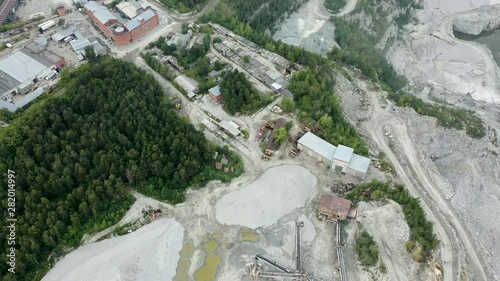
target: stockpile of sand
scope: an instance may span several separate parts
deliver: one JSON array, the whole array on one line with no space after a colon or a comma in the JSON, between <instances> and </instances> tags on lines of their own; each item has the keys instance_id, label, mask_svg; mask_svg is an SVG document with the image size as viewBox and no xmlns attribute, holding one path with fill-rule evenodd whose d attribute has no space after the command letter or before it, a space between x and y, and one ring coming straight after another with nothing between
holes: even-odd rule
<instances>
[{"instance_id":1,"label":"stockpile of sand","mask_svg":"<svg viewBox=\"0 0 500 281\"><path fill-rule=\"evenodd\" d=\"M294 165L284 165L271 168L264 173L261 177L249 185L239 190L224 195L216 204L216 218L220 223L230 225L240 225L255 229L256 228L269 226L275 223L278 219L304 204L311 191L316 184L317 180L315 176L308 170L300 166Z\"/></svg>"},{"instance_id":2,"label":"stockpile of sand","mask_svg":"<svg viewBox=\"0 0 500 281\"><path fill-rule=\"evenodd\" d=\"M182 248L184 235L184 229L181 224L171 217L167 219L159 219L130 234L83 246L69 254L60 261L56 265L42 280L47 281L110 281L135 280L140 281L163 280L171 280L175 276L179 253Z\"/></svg>"}]
</instances>

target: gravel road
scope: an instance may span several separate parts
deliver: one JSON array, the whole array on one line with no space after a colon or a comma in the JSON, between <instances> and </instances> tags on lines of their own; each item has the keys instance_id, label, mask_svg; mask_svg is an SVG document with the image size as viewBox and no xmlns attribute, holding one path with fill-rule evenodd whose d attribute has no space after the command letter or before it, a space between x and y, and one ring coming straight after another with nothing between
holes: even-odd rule
<instances>
[{"instance_id":1,"label":"gravel road","mask_svg":"<svg viewBox=\"0 0 500 281\"><path fill-rule=\"evenodd\" d=\"M427 159L417 150L414 142L410 136L407 126L401 118L392 115L388 108L383 109L380 100L381 93L370 91L366 81L358 81L358 87L368 92L373 111L371 119L363 126L376 143L385 153L408 190L412 195L420 198L427 216L434 224L436 234L441 242L439 247L444 271L444 280L449 281L457 280L460 272L459 260L461 256L461 247L463 247L469 263L477 280L487 280L484 270L467 233L459 219L449 205L447 201L439 191L438 187L445 181L427 165ZM384 126L389 126L393 135L397 152L392 148L384 134Z\"/></svg>"}]
</instances>

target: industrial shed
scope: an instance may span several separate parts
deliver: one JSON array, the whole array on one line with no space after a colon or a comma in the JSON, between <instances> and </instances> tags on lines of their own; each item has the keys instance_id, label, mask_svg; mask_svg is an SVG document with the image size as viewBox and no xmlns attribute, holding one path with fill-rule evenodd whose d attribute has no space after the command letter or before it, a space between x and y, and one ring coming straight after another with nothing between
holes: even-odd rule
<instances>
[{"instance_id":1,"label":"industrial shed","mask_svg":"<svg viewBox=\"0 0 500 281\"><path fill-rule=\"evenodd\" d=\"M232 121L221 120L218 124L223 130L230 134L234 137L235 137L241 134L240 130L235 127L231 124L229 123Z\"/></svg>"},{"instance_id":2,"label":"industrial shed","mask_svg":"<svg viewBox=\"0 0 500 281\"><path fill-rule=\"evenodd\" d=\"M182 74L175 78L174 81L185 90L188 96L194 97L194 95L199 93L199 89L198 87L199 83L193 79L190 78L185 75Z\"/></svg>"},{"instance_id":3,"label":"industrial shed","mask_svg":"<svg viewBox=\"0 0 500 281\"><path fill-rule=\"evenodd\" d=\"M328 220L343 220L347 219L352 204L349 200L331 195L323 193L320 199L318 210L318 216L322 217Z\"/></svg>"},{"instance_id":4,"label":"industrial shed","mask_svg":"<svg viewBox=\"0 0 500 281\"><path fill-rule=\"evenodd\" d=\"M314 157L317 161L325 164L329 167L333 166L332 165L332 160L336 150L336 147L312 133L308 132L302 137L298 140L297 147L300 151L305 151L308 156Z\"/></svg>"},{"instance_id":5,"label":"industrial shed","mask_svg":"<svg viewBox=\"0 0 500 281\"><path fill-rule=\"evenodd\" d=\"M64 58L62 58L44 49L37 51L38 53L31 52L29 48L26 48L15 52L8 56L0 60L0 100L11 102L13 95L18 94L24 94L30 90L34 82L34 80L41 79L53 72L56 67L60 68L64 66L65 62Z\"/></svg>"},{"instance_id":6,"label":"industrial shed","mask_svg":"<svg viewBox=\"0 0 500 281\"><path fill-rule=\"evenodd\" d=\"M332 169L350 175L363 178L366 174L370 165L371 159L355 154L352 148L342 145L336 147L310 132L308 132L297 141L297 148L306 152L308 155L316 158L318 162L324 163Z\"/></svg>"}]
</instances>

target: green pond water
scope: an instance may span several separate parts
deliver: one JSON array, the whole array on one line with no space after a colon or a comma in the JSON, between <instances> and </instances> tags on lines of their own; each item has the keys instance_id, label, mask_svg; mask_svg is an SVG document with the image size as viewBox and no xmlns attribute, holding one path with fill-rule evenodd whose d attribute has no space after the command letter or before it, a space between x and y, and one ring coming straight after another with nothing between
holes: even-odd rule
<instances>
[{"instance_id":1,"label":"green pond water","mask_svg":"<svg viewBox=\"0 0 500 281\"><path fill-rule=\"evenodd\" d=\"M491 50L495 61L500 67L500 29L494 29L496 30L484 31L478 35L471 35L458 32L455 31L454 34L457 39L476 42L484 45Z\"/></svg>"}]
</instances>

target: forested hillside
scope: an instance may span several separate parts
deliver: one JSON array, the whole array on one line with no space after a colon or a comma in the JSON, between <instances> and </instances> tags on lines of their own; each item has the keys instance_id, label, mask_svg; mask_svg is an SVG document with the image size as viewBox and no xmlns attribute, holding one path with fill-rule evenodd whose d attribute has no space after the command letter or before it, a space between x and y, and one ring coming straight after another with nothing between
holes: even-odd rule
<instances>
[{"instance_id":1,"label":"forested hillside","mask_svg":"<svg viewBox=\"0 0 500 281\"><path fill-rule=\"evenodd\" d=\"M106 58L101 61L84 65L75 71L64 72L61 83L66 93L61 97L49 99L15 120L0 140L1 204L6 207L6 169L15 170L17 228L16 233L17 280L39 280L50 265L45 262L51 252L60 253L64 247L78 245L83 233L101 230L117 222L134 200L126 191L130 186L152 196L178 203L184 199L184 190L191 184L202 183L214 178L225 180L242 172L241 160L233 157L234 171L227 174L215 171L213 155L218 148L209 142L186 120L176 115L157 81L131 64L116 59ZM7 273L6 255L7 247L3 247L0 272ZM7 229L3 226L0 230L0 245L7 245L6 239ZM6 209L0 207L0 217L6 218ZM43 269L35 278L36 271Z\"/></svg>"}]
</instances>

